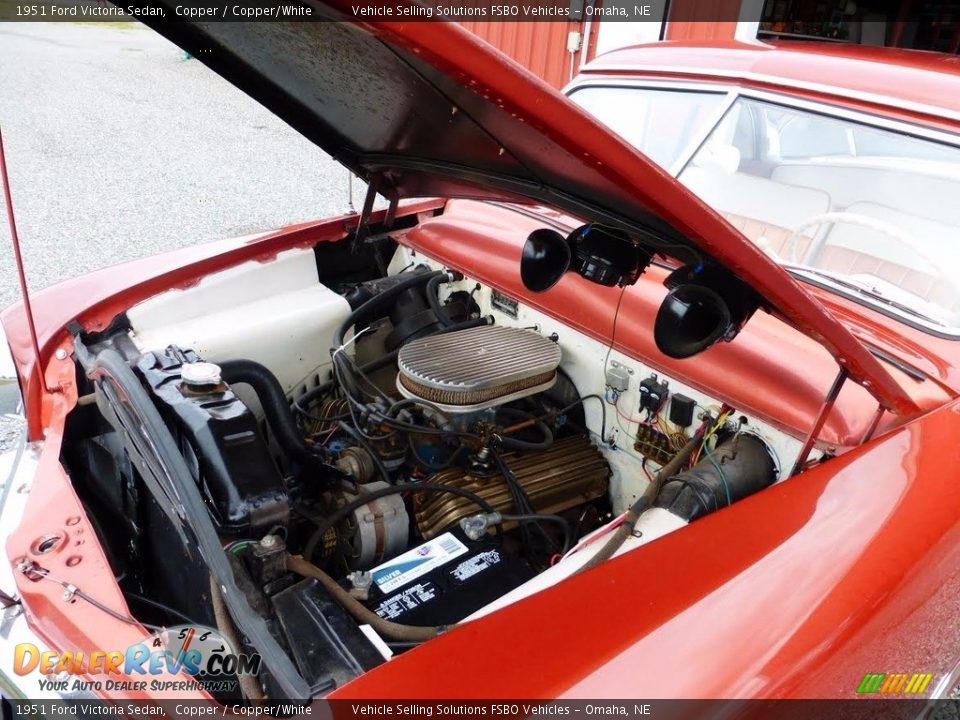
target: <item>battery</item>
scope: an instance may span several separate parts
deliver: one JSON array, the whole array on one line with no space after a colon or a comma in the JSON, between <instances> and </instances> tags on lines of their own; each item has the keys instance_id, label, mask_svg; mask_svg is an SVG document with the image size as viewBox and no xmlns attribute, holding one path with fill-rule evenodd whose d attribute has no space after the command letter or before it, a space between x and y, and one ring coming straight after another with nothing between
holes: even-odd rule
<instances>
[{"instance_id":1,"label":"battery","mask_svg":"<svg viewBox=\"0 0 960 720\"><path fill-rule=\"evenodd\" d=\"M366 606L384 619L410 625L441 626L456 623L532 578L535 571L521 559L505 553L494 538L471 541L458 529L440 535L371 570L372 582Z\"/></svg>"}]
</instances>

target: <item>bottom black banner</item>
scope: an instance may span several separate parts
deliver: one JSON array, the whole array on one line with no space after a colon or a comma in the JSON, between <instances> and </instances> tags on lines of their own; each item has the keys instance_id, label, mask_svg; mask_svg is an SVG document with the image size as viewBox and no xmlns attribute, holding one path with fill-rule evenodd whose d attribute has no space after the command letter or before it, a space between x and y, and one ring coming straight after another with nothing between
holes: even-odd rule
<instances>
[{"instance_id":1,"label":"bottom black banner","mask_svg":"<svg viewBox=\"0 0 960 720\"><path fill-rule=\"evenodd\" d=\"M570 719L610 717L665 720L691 720L699 718L777 720L871 720L877 718L896 720L957 720L960 716L960 701L884 700L863 698L854 700L602 700L551 701L539 700L446 700L427 699L407 700L347 700L299 702L264 702L229 704L195 701L4 700L4 716L17 720L21 718L64 718L68 720L113 717L223 718L291 718L304 717L319 720L339 720L423 717L444 720L467 718L559 718Z\"/></svg>"}]
</instances>

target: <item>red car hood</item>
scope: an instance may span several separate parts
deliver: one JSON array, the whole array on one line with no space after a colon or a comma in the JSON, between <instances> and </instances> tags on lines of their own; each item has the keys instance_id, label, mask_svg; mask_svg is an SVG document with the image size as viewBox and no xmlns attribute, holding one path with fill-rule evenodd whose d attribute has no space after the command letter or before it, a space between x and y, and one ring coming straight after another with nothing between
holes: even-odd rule
<instances>
[{"instance_id":1,"label":"red car hood","mask_svg":"<svg viewBox=\"0 0 960 720\"><path fill-rule=\"evenodd\" d=\"M260 22L172 23L158 20L154 28L268 108L391 199L428 196L487 198L547 204L584 219L623 226L637 239L683 261L711 257L728 267L766 298L770 308L825 345L854 379L871 390L887 409L903 414L915 414L917 407L882 366L818 301L749 241L660 168L547 85L461 27L446 23ZM327 5L302 0L316 18L351 19L349 1L336 0ZM174 0L147 0L137 4L163 8L167 18L176 16Z\"/></svg>"}]
</instances>

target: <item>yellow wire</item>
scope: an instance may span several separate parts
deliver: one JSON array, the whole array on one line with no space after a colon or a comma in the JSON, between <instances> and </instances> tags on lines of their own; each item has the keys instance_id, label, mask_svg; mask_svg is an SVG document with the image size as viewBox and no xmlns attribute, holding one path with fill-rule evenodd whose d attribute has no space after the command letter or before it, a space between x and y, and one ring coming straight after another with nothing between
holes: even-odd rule
<instances>
[{"instance_id":1,"label":"yellow wire","mask_svg":"<svg viewBox=\"0 0 960 720\"><path fill-rule=\"evenodd\" d=\"M729 411L719 416L717 420L708 430L705 434L699 448L696 452L691 461L691 465L695 465L699 460L701 454L706 447L708 441L714 434L718 430L723 426L732 414L733 411Z\"/></svg>"},{"instance_id":2,"label":"yellow wire","mask_svg":"<svg viewBox=\"0 0 960 720\"><path fill-rule=\"evenodd\" d=\"M724 426L724 425L732 413L733 412L728 412L721 415L704 436L704 443L719 429Z\"/></svg>"}]
</instances>

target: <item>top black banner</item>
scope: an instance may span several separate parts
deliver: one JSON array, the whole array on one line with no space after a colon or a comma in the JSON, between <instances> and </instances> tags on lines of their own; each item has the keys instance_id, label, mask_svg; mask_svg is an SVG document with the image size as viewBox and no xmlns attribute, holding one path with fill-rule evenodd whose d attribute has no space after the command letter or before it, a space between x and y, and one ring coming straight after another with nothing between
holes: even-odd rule
<instances>
[{"instance_id":1,"label":"top black banner","mask_svg":"<svg viewBox=\"0 0 960 720\"><path fill-rule=\"evenodd\" d=\"M759 22L761 31L797 32L797 28L808 35L843 41L845 25L884 22L884 17L899 22L925 22L927 0L864 0L859 3L849 0L827 6L822 3L793 3L788 7L779 0L355 0L335 19L308 0L185 0L163 5L146 0L117 0L117 4L101 0L0 0L0 21L58 22L127 22L145 20L152 24L160 22L314 22L379 20L412 22L542 22L579 24L589 21L616 22Z\"/></svg>"},{"instance_id":2,"label":"top black banner","mask_svg":"<svg viewBox=\"0 0 960 720\"><path fill-rule=\"evenodd\" d=\"M107 22L135 21L148 18L152 21L249 22L325 22L341 20L468 21L579 22L590 17L614 20L662 22L664 15L664 2L653 4L642 0L606 0L602 5L575 0L451 0L413 2L386 0L357 0L348 7L345 17L331 18L307 2L291 0L183 0L170 7L156 6L148 2L110 3L103 0L0 0L0 20L38 21Z\"/></svg>"}]
</instances>

